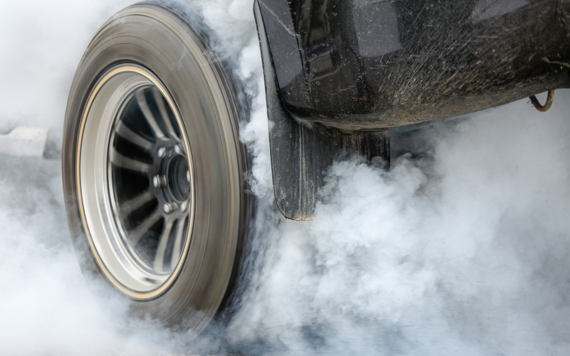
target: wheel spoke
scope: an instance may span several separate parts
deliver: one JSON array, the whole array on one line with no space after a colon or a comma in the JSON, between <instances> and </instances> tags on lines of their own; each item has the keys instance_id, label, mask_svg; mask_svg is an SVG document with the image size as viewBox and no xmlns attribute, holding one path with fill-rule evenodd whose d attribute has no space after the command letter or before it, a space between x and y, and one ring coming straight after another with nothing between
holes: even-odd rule
<instances>
[{"instance_id":1,"label":"wheel spoke","mask_svg":"<svg viewBox=\"0 0 570 356\"><path fill-rule=\"evenodd\" d=\"M185 218L179 219L175 233L175 239L172 252L171 263L172 269L177 264L180 257L181 251L184 228L189 217L188 214Z\"/></svg>"},{"instance_id":2,"label":"wheel spoke","mask_svg":"<svg viewBox=\"0 0 570 356\"><path fill-rule=\"evenodd\" d=\"M163 271L164 259L165 254L167 245L170 238L171 232L173 226L177 219L170 219L164 227L159 242L154 261L154 270L160 273Z\"/></svg>"},{"instance_id":3,"label":"wheel spoke","mask_svg":"<svg viewBox=\"0 0 570 356\"><path fill-rule=\"evenodd\" d=\"M123 121L119 120L115 131L117 134L130 142L147 150L151 150L153 148L154 144L138 134L133 131L124 124Z\"/></svg>"},{"instance_id":4,"label":"wheel spoke","mask_svg":"<svg viewBox=\"0 0 570 356\"><path fill-rule=\"evenodd\" d=\"M157 138L161 138L165 137L153 114L150 109L147 102L146 98L144 94L144 90L139 90L136 94L137 102L147 121L151 127L154 133Z\"/></svg>"},{"instance_id":5,"label":"wheel spoke","mask_svg":"<svg viewBox=\"0 0 570 356\"><path fill-rule=\"evenodd\" d=\"M136 246L144 234L159 220L162 216L159 209L156 209L154 212L138 225L134 230L129 233L128 238L130 241L132 247Z\"/></svg>"},{"instance_id":6,"label":"wheel spoke","mask_svg":"<svg viewBox=\"0 0 570 356\"><path fill-rule=\"evenodd\" d=\"M154 98L159 110L163 121L167 127L168 133L170 137L178 140L179 139L171 123L170 118L166 109L162 95L157 89L153 88L153 90Z\"/></svg>"},{"instance_id":7,"label":"wheel spoke","mask_svg":"<svg viewBox=\"0 0 570 356\"><path fill-rule=\"evenodd\" d=\"M147 190L132 199L125 202L120 206L120 219L122 220L129 216L133 212L137 210L145 204L149 202L156 197L154 195L150 190Z\"/></svg>"},{"instance_id":8,"label":"wheel spoke","mask_svg":"<svg viewBox=\"0 0 570 356\"><path fill-rule=\"evenodd\" d=\"M110 147L109 158L111 163L118 167L135 171L146 173L150 171L151 167L149 164L133 159L124 156L116 151L114 147Z\"/></svg>"}]
</instances>

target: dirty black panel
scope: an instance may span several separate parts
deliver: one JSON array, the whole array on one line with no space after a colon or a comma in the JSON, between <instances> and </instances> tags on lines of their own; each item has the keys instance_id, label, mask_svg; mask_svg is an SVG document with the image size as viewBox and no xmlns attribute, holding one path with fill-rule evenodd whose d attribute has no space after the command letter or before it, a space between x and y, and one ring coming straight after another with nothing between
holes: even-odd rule
<instances>
[{"instance_id":1,"label":"dirty black panel","mask_svg":"<svg viewBox=\"0 0 570 356\"><path fill-rule=\"evenodd\" d=\"M431 1L401 0L379 1L365 0L259 0L278 79L279 95L286 110L297 117L347 131L367 131L463 115L514 101L550 89L569 87L570 51L570 2L566 0L435 0ZM285 16L287 6L290 17Z\"/></svg>"},{"instance_id":2,"label":"dirty black panel","mask_svg":"<svg viewBox=\"0 0 570 356\"><path fill-rule=\"evenodd\" d=\"M390 159L389 134L388 130L373 133L351 134L342 135L339 131L316 125L308 127L295 120L284 108L278 95L279 79L275 72L266 35L266 27L261 17L262 6L257 1L254 8L262 52L265 80L268 111L268 115L270 122L270 148L274 191L277 205L282 214L288 218L298 220L307 220L313 218L318 188L323 186L325 173L329 167L340 154L353 152L358 153L370 160L375 157L380 157L386 161Z\"/></svg>"}]
</instances>

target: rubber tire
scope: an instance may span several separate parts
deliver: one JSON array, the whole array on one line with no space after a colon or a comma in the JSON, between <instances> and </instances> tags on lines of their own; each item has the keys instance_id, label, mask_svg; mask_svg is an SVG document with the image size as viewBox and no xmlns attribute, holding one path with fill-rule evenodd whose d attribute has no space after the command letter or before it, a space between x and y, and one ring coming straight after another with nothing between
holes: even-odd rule
<instances>
[{"instance_id":1,"label":"rubber tire","mask_svg":"<svg viewBox=\"0 0 570 356\"><path fill-rule=\"evenodd\" d=\"M169 326L184 326L190 336L199 334L225 303L233 285L243 240L247 234L253 211L251 199L246 193L244 174L247 170L249 162L246 149L238 138L239 123L244 115L246 103L239 101L239 83L234 78L227 63L217 58L209 46L210 34L196 14L174 3L156 2L151 1L134 5L119 12L102 26L91 41L77 69L70 92L65 116L62 161L64 193L71 236L80 264L88 282L97 284L101 281L120 298L127 298L109 282L96 261L88 241L80 214L76 179L78 135L84 107L91 91L99 79L114 66L126 63L142 66L156 75L170 93L181 115L190 144L196 178L196 209L189 253L177 278L163 294L151 300L128 299L131 315L149 315ZM188 41L193 41L200 46L209 63L209 69L216 79L217 89L205 80L205 75L188 47ZM214 100L211 93L219 89L225 98L221 104ZM227 110L229 121L224 123L219 110Z\"/></svg>"}]
</instances>

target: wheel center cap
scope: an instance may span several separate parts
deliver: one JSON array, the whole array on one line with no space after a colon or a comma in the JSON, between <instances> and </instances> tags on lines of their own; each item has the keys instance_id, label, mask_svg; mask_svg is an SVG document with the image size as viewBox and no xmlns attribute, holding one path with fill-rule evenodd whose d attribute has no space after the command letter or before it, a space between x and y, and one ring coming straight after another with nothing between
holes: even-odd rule
<instances>
[{"instance_id":1,"label":"wheel center cap","mask_svg":"<svg viewBox=\"0 0 570 356\"><path fill-rule=\"evenodd\" d=\"M190 192L189 171L188 163L186 157L180 154L175 154L167 161L165 167L166 187L170 196L176 201L181 202L186 201L189 197Z\"/></svg>"}]
</instances>

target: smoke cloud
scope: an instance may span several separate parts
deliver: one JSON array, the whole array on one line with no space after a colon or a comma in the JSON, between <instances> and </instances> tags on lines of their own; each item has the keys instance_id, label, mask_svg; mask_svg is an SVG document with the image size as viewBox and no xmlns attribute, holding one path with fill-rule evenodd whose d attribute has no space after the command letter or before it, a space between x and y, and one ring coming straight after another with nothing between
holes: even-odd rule
<instances>
[{"instance_id":1,"label":"smoke cloud","mask_svg":"<svg viewBox=\"0 0 570 356\"><path fill-rule=\"evenodd\" d=\"M251 288L235 325L233 337L251 342L261 339L290 354L326 354L501 355L568 354L570 337L568 333L570 278L567 256L570 251L568 210L569 206L568 122L565 117L565 91L558 95L558 106L546 115L540 115L524 101L483 113L457 125L439 125L433 130L433 158L416 160L405 155L397 160L390 171L366 164L358 157L335 163L330 170L313 222L292 222L276 217L266 224L273 228L259 238L266 247L266 252L254 275L255 287Z\"/></svg>"},{"instance_id":2,"label":"smoke cloud","mask_svg":"<svg viewBox=\"0 0 570 356\"><path fill-rule=\"evenodd\" d=\"M239 351L247 354L502 355L570 354L570 218L570 150L569 93L559 89L551 111L541 115L524 100L463 119L438 123L424 131L430 146L422 157L397 156L390 170L363 162L359 156L336 162L330 169L313 222L286 221L274 208L262 68L250 0L192 1L221 40L216 46L228 58L236 58L236 73L242 78L251 108L250 120L241 127L241 137L250 149L254 162L249 178L259 202L255 231L249 242L247 273L231 321L189 345L151 320L139 322L125 319L125 305L86 287L68 236L62 193L59 160L0 157L0 281L0 353L12 355L72 354L142 354ZM59 139L68 90L77 64L93 33L109 16L132 2L84 1L17 2L0 0L0 71L5 83L0 89L0 131L24 124L49 127Z\"/></svg>"}]
</instances>

